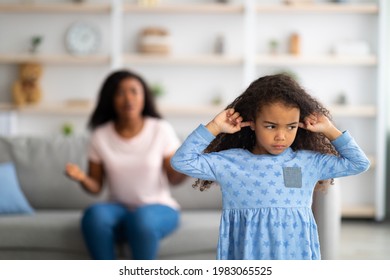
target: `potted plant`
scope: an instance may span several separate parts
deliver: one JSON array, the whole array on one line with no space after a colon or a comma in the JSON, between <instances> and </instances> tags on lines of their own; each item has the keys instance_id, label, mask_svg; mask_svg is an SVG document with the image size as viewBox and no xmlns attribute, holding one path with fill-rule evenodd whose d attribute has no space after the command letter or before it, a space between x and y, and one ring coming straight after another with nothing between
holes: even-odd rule
<instances>
[{"instance_id":1,"label":"potted plant","mask_svg":"<svg viewBox=\"0 0 390 280\"><path fill-rule=\"evenodd\" d=\"M61 128L62 132L63 135L65 136L69 136L73 135L74 131L74 127L72 123L67 122L63 124Z\"/></svg>"},{"instance_id":2,"label":"potted plant","mask_svg":"<svg viewBox=\"0 0 390 280\"><path fill-rule=\"evenodd\" d=\"M163 96L165 92L164 87L163 88L162 84L158 83L154 83L153 85L152 83L150 90L151 88L152 95L153 93L154 97L158 98Z\"/></svg>"},{"instance_id":3,"label":"potted plant","mask_svg":"<svg viewBox=\"0 0 390 280\"><path fill-rule=\"evenodd\" d=\"M271 39L269 42L269 49L271 54L277 54L278 52L279 42L275 39Z\"/></svg>"},{"instance_id":4,"label":"potted plant","mask_svg":"<svg viewBox=\"0 0 390 280\"><path fill-rule=\"evenodd\" d=\"M41 44L43 40L43 37L39 35L36 35L31 38L30 47L30 52L33 53L37 53L38 51L38 49Z\"/></svg>"}]
</instances>

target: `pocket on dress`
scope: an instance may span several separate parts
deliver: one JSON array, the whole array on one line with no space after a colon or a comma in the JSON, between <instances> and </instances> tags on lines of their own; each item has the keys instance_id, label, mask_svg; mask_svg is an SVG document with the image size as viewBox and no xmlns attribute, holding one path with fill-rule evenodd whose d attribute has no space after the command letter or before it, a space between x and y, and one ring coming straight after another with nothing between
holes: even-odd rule
<instances>
[{"instance_id":1,"label":"pocket on dress","mask_svg":"<svg viewBox=\"0 0 390 280\"><path fill-rule=\"evenodd\" d=\"M302 172L300 167L283 167L283 171L284 181L285 186L289 188L301 188L302 186Z\"/></svg>"}]
</instances>

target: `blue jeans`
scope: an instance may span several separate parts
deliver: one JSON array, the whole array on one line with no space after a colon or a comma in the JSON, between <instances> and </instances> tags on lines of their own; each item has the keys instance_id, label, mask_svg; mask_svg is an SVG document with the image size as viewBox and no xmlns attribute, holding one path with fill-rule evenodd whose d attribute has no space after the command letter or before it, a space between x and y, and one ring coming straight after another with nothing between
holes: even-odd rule
<instances>
[{"instance_id":1,"label":"blue jeans","mask_svg":"<svg viewBox=\"0 0 390 280\"><path fill-rule=\"evenodd\" d=\"M82 231L85 242L92 258L95 259L116 259L115 248L118 243L128 242L133 258L139 260L156 259L159 247L159 241L177 228L179 223L179 211L167 206L157 204L147 205L131 210L118 203L98 203L91 206L85 210L81 223Z\"/></svg>"}]
</instances>

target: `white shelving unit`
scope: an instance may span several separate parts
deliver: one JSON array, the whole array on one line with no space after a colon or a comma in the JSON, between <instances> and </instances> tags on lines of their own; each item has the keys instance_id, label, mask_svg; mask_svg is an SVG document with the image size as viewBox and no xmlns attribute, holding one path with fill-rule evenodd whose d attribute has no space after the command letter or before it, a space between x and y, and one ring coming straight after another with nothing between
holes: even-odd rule
<instances>
[{"instance_id":1,"label":"white shelving unit","mask_svg":"<svg viewBox=\"0 0 390 280\"><path fill-rule=\"evenodd\" d=\"M12 130L23 134L23 126L51 119L81 119L82 128L93 107L93 102L103 77L112 70L124 67L132 68L152 82L161 82L169 89L165 97L159 101L162 113L185 135L192 126L213 116L242 91L254 79L260 75L286 69L298 72L301 82L327 104L336 121L351 129L367 151L372 162L372 168L364 175L340 181L347 193L343 193L343 217L369 217L379 221L384 219L385 175L385 105L382 101L384 96L382 56L386 51L381 44L385 33L386 1L351 1L345 4L330 3L316 0L314 4L286 5L279 1L232 0L227 4L205 1L189 0L183 1L173 0L154 7L138 6L135 1L125 0L91 1L79 4L57 0L51 3L38 0L31 5L9 0L0 2L0 33L4 28L13 18L34 21L36 17L62 20L62 26L51 27L51 33L63 32L70 23L77 20L85 20L97 23L106 22L101 26L105 44L97 54L79 57L68 54L59 43L48 42L48 49L33 55L7 44L0 46L0 76L6 77L0 83L0 112L12 114L13 124L20 126ZM369 40L372 46L371 54L364 56L336 56L325 50L319 42L312 51L310 44L298 57L282 50L276 55L267 52L266 41L272 35L286 36L287 32L307 30L308 42L311 34L321 32L321 42L338 40L350 31L332 22L347 22L344 17L349 17L356 24L364 39ZM40 105L17 108L10 103L10 85L5 85L5 80L13 79L16 74L16 65L26 61L35 61L44 64L48 80L43 81L50 92L44 92L45 99ZM149 55L139 54L136 49L137 32L148 24L166 26L172 33L173 41L171 54L167 55ZM332 81L344 77L348 90L348 105L334 105L331 100L341 88L340 83ZM218 31L224 34L227 49L223 55L213 54L212 43ZM211 106L210 99L218 93L224 98L221 106ZM75 105L68 101L77 98L89 101L82 105ZM73 78L63 81L60 73ZM62 84L56 90L53 84ZM321 26L317 32L314 25ZM371 94L361 94L365 90Z\"/></svg>"}]
</instances>

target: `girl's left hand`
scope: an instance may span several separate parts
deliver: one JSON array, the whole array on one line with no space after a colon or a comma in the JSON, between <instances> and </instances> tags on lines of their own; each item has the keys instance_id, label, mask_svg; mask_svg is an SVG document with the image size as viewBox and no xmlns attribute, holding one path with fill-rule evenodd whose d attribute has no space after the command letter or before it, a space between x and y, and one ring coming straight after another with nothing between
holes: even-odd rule
<instances>
[{"instance_id":1,"label":"girl's left hand","mask_svg":"<svg viewBox=\"0 0 390 280\"><path fill-rule=\"evenodd\" d=\"M303 128L312 132L321 133L322 133L333 127L333 125L329 119L324 115L320 114L311 114L304 119L304 123L299 123L299 127Z\"/></svg>"},{"instance_id":2,"label":"girl's left hand","mask_svg":"<svg viewBox=\"0 0 390 280\"><path fill-rule=\"evenodd\" d=\"M328 139L332 141L334 140L342 134L340 130L337 129L329 119L329 118L324 115L320 114L311 114L304 119L304 123L299 123L299 127L316 133L323 133Z\"/></svg>"}]
</instances>

